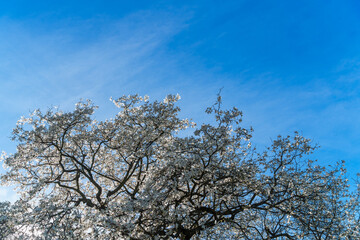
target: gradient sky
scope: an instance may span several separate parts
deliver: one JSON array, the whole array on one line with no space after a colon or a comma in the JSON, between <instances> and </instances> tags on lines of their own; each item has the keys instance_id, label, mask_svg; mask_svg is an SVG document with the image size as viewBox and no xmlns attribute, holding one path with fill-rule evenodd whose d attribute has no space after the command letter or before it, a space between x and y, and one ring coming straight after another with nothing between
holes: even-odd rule
<instances>
[{"instance_id":1,"label":"gradient sky","mask_svg":"<svg viewBox=\"0 0 360 240\"><path fill-rule=\"evenodd\" d=\"M349 178L355 178L360 166L360 2L345 0L315 0L292 1L283 0L241 1L88 1L0 1L0 149L9 153L14 152L16 144L10 141L11 131L19 118L37 108L45 110L54 105L66 110L71 110L80 98L93 100L100 108L95 115L101 119L111 117L115 110L108 98L137 93L149 95L152 100L161 99L168 93L179 93L182 97L180 104L183 110L181 117L193 118L198 123L206 121L205 108L215 101L216 95L221 87L225 107L236 106L244 112L244 125L254 127L254 143L261 148L270 143L278 134L287 135L297 130L322 147L310 158L317 159L321 165L335 164L338 160L345 160ZM18 197L11 188L1 187L0 199L13 201Z\"/></svg>"}]
</instances>

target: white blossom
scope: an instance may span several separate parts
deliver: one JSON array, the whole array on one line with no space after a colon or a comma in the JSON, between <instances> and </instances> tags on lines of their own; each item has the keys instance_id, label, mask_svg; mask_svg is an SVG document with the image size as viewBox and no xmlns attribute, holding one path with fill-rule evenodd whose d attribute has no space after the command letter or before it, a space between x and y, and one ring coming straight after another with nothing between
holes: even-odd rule
<instances>
[{"instance_id":1,"label":"white blossom","mask_svg":"<svg viewBox=\"0 0 360 240\"><path fill-rule=\"evenodd\" d=\"M343 161L334 167L326 168L316 165L316 161L308 160L309 155L317 148L310 141L297 133L292 137L277 137L265 152L258 152L251 144L252 130L241 127L242 114L237 108L222 110L220 94L214 105L205 110L215 117L216 123L196 125L193 121L178 118L180 108L175 105L180 98L179 94L167 96L163 101L150 102L148 96L130 95L111 100L120 111L113 118L103 121L94 120L93 114L97 107L90 101L80 101L72 112L63 112L57 109L50 109L44 113L39 110L34 111L30 116L21 118L13 132L12 139L18 144L15 154L3 153L1 159L8 171L1 176L1 183L5 185L16 185L22 199L12 205L8 203L0 203L0 238L17 239L262 239L359 239L359 194L350 192ZM193 135L176 134L190 127L195 128Z\"/></svg>"}]
</instances>

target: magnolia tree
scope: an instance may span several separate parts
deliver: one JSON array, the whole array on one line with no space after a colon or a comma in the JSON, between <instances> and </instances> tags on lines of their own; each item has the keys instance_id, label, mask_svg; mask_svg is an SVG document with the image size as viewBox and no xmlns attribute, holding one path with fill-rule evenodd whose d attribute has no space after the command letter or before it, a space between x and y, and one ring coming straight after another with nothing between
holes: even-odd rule
<instances>
[{"instance_id":1,"label":"magnolia tree","mask_svg":"<svg viewBox=\"0 0 360 240\"><path fill-rule=\"evenodd\" d=\"M331 168L322 168L306 157L316 148L309 141L296 133L293 137L278 137L266 151L259 152L251 146L251 130L240 126L242 114L238 109L225 110L221 109L221 97L205 112L215 117L214 124L204 124L198 127L187 119L179 119L178 114L181 109L175 105L180 96L170 95L163 101L150 102L148 98L135 95L122 97L113 101L120 113L108 120L98 121L92 116L96 107L89 101L78 103L74 111L66 113L52 108L44 113L36 109L29 117L20 119L12 135L18 146L14 154L3 154L2 159L8 171L0 177L2 185L16 185L22 198L14 206L4 203L0 206L0 232L10 239L25 237L32 239L277 239L359 239L358 195L350 192L342 162ZM193 134L178 133L190 127L194 128Z\"/></svg>"}]
</instances>

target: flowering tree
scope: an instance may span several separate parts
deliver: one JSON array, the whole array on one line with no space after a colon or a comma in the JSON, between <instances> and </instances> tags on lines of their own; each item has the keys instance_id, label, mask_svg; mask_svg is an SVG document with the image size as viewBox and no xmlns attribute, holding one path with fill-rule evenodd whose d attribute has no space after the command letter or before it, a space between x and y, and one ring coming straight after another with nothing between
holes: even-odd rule
<instances>
[{"instance_id":1,"label":"flowering tree","mask_svg":"<svg viewBox=\"0 0 360 240\"><path fill-rule=\"evenodd\" d=\"M195 125L186 119L181 119L177 116L180 110L175 104L180 96L168 95L164 101L149 102L148 98L135 95L122 97L112 102L121 110L115 117L104 121L95 121L92 114L97 107L89 101L77 103L74 112L63 112L52 108L45 113L36 110L27 118L20 119L13 133L13 140L18 143L16 153L2 156L7 172L1 176L2 184L17 186L22 196L15 209L22 209L21 220L13 221L15 227L5 233L14 237L27 235L31 238L62 239L281 239L359 239L358 200L357 195L349 192L343 162L330 169L320 167L306 157L316 148L309 141L296 133L294 137L278 137L266 151L258 153L250 144L252 130L240 126L242 114L238 109L222 110L220 96L215 104L205 111L215 117L215 124L203 124L194 131L193 135L182 137L179 132ZM6 210L9 216L20 212ZM2 227L12 221L0 222Z\"/></svg>"}]
</instances>

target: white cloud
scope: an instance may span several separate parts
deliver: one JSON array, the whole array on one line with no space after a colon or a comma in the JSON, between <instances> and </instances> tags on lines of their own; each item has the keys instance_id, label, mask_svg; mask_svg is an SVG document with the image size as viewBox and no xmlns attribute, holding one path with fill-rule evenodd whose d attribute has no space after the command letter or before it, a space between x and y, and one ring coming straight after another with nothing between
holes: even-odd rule
<instances>
[{"instance_id":1,"label":"white cloud","mask_svg":"<svg viewBox=\"0 0 360 240\"><path fill-rule=\"evenodd\" d=\"M145 69L151 67L157 52L161 51L167 41L184 28L185 17L176 16L164 18L164 13L139 12L125 18L100 25L96 23L96 19L74 24L79 26L70 28L66 26L49 32L40 33L35 30L27 28L25 24L18 23L2 19L0 24L4 30L0 31L0 70L1 74L0 87L0 96L3 106L13 106L17 111L41 106L55 104L66 105L70 102L72 104L81 97L93 97L106 88L111 88L111 85L121 85L125 87L134 76ZM84 23L97 26L86 28ZM88 34L90 39L84 39Z\"/></svg>"}]
</instances>

